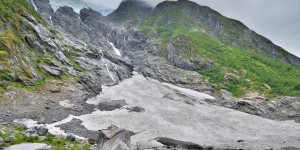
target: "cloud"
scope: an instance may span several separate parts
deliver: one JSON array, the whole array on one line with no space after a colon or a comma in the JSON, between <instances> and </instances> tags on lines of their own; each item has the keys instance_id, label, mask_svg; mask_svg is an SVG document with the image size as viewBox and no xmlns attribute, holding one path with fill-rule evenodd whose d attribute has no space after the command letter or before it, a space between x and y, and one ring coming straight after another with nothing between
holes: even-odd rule
<instances>
[{"instance_id":1,"label":"cloud","mask_svg":"<svg viewBox=\"0 0 300 150\"><path fill-rule=\"evenodd\" d=\"M299 20L300 12L300 0L192 0L201 5L208 6L224 15L225 16L239 20L249 27L249 28L266 37L273 41L276 44L282 47L295 55L300 56L300 18ZM91 3L104 6L110 8L116 9L122 0L85 0ZM146 2L154 6L164 0L148 0Z\"/></svg>"}]
</instances>

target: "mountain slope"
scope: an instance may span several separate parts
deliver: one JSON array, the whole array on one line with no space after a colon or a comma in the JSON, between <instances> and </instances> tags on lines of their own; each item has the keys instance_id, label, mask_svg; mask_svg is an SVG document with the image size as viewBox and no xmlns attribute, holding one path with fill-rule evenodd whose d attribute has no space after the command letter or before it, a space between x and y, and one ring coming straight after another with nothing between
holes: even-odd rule
<instances>
[{"instance_id":1,"label":"mountain slope","mask_svg":"<svg viewBox=\"0 0 300 150\"><path fill-rule=\"evenodd\" d=\"M300 68L298 67L300 63L300 59L277 46L267 39L257 34L238 21L227 18L207 7L200 6L192 1L166 1L158 4L153 12L148 18L144 19L142 25L138 27L144 31L152 41L157 41L154 39L160 39L160 52L157 54L166 58L174 65L180 68L197 71L209 78L210 83L215 84L218 89L227 89L236 96L241 96L248 92L254 91L258 91L262 94L271 96L278 95L300 96L299 84L299 78Z\"/></svg>"}]
</instances>

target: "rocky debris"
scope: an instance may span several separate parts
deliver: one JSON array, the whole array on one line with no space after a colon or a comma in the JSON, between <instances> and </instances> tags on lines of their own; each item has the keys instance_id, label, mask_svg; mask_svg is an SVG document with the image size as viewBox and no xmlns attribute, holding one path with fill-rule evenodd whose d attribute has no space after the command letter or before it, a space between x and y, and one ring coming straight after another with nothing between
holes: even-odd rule
<instances>
[{"instance_id":1,"label":"rocky debris","mask_svg":"<svg viewBox=\"0 0 300 150\"><path fill-rule=\"evenodd\" d=\"M28 136L43 136L47 135L48 131L48 130L49 129L44 126L34 126L34 127L27 129L23 134L23 135Z\"/></svg>"},{"instance_id":2,"label":"rocky debris","mask_svg":"<svg viewBox=\"0 0 300 150\"><path fill-rule=\"evenodd\" d=\"M125 129L122 129L116 126L113 125L108 128L109 129L101 130L99 132L98 146L97 150L104 150L108 149L113 150L127 149L131 149L131 136L135 134L134 133Z\"/></svg>"},{"instance_id":3,"label":"rocky debris","mask_svg":"<svg viewBox=\"0 0 300 150\"><path fill-rule=\"evenodd\" d=\"M59 104L63 107L68 109L77 110L81 110L76 106L77 105L68 100L63 100L65 101L60 101Z\"/></svg>"},{"instance_id":4,"label":"rocky debris","mask_svg":"<svg viewBox=\"0 0 300 150\"><path fill-rule=\"evenodd\" d=\"M45 144L37 143L24 143L22 144L14 145L7 148L5 149L8 150L52 150L52 147Z\"/></svg>"},{"instance_id":5,"label":"rocky debris","mask_svg":"<svg viewBox=\"0 0 300 150\"><path fill-rule=\"evenodd\" d=\"M68 134L66 137L67 140L71 141L75 141L76 139L74 134Z\"/></svg>"},{"instance_id":6,"label":"rocky debris","mask_svg":"<svg viewBox=\"0 0 300 150\"><path fill-rule=\"evenodd\" d=\"M55 93L60 93L61 91L60 87L56 86L49 86L48 89L50 92Z\"/></svg>"},{"instance_id":7,"label":"rocky debris","mask_svg":"<svg viewBox=\"0 0 300 150\"><path fill-rule=\"evenodd\" d=\"M98 134L100 134L96 131L92 131L85 128L82 124L83 122L81 120L77 119L72 119L70 122L56 126L63 130L69 133L72 133L81 137L87 138L90 144L91 143L96 143L98 139Z\"/></svg>"}]
</instances>

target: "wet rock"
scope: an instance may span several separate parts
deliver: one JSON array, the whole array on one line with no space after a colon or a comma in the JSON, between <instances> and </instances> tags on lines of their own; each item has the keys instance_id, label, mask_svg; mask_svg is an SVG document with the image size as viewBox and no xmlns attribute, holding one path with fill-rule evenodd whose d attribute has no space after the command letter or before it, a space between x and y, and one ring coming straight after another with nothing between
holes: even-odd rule
<instances>
[{"instance_id":1,"label":"wet rock","mask_svg":"<svg viewBox=\"0 0 300 150\"><path fill-rule=\"evenodd\" d=\"M41 126L37 127L37 133L39 136L43 136L47 135L48 131L48 127L47 129L45 126Z\"/></svg>"},{"instance_id":2,"label":"wet rock","mask_svg":"<svg viewBox=\"0 0 300 150\"><path fill-rule=\"evenodd\" d=\"M23 143L25 144L20 144L11 146L5 149L8 150L52 150L52 147L45 144L37 143Z\"/></svg>"},{"instance_id":3,"label":"wet rock","mask_svg":"<svg viewBox=\"0 0 300 150\"><path fill-rule=\"evenodd\" d=\"M68 141L75 141L76 139L74 135L72 134L68 134L66 138Z\"/></svg>"},{"instance_id":4,"label":"wet rock","mask_svg":"<svg viewBox=\"0 0 300 150\"><path fill-rule=\"evenodd\" d=\"M99 133L98 146L97 150L104 150L108 149L113 150L127 149L131 149L131 136L135 134L131 131L126 130L112 125L108 129L104 130L100 130Z\"/></svg>"}]
</instances>

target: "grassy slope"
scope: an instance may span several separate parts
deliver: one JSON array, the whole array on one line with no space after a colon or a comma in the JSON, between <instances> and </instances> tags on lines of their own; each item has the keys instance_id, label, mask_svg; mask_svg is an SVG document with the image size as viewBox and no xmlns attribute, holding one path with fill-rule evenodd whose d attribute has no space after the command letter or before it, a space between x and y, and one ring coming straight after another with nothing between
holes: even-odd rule
<instances>
[{"instance_id":1,"label":"grassy slope","mask_svg":"<svg viewBox=\"0 0 300 150\"><path fill-rule=\"evenodd\" d=\"M2 134L0 131L0 137L3 139L5 139L11 136L13 136L16 138L15 139L7 143L3 141L4 142L0 142L0 148L1 146L6 147L10 147L8 146L24 143L42 143L47 144L51 146L53 150L71 149L74 150L86 150L90 149L90 145L87 143L82 142L80 143L76 141L69 141L65 138L61 137L56 137L48 133L45 137L45 139L40 139L39 137L35 136L24 136L22 133L26 130L21 127L9 127L11 128L1 127L0 125L0 130L4 131L5 133L6 134Z\"/></svg>"},{"instance_id":2,"label":"grassy slope","mask_svg":"<svg viewBox=\"0 0 300 150\"><path fill-rule=\"evenodd\" d=\"M0 68L0 87L0 91L7 88L9 86L26 88L25 89L29 90L34 90L38 85L43 85L46 79L66 79L70 76L65 73L58 78L53 76L52 76L37 66L40 64L51 62L56 62L59 61L49 54L45 56L38 50L28 45L25 39L25 34L28 35L28 33L32 34L34 40L34 37L35 34L32 26L23 21L22 15L30 14L38 21L45 25L51 31L56 32L49 27L44 19L28 4L26 0L0 0ZM26 86L18 79L19 77L28 78L30 81L33 77L33 74L31 70L26 63L31 63L35 70L37 74L41 75L42 79L35 80L35 85L30 86ZM72 55L67 55L73 65L75 70L82 72L84 71L77 65L72 58ZM29 62L25 58L30 58ZM14 76L10 75L14 73ZM21 62L25 62L25 64Z\"/></svg>"},{"instance_id":3,"label":"grassy slope","mask_svg":"<svg viewBox=\"0 0 300 150\"><path fill-rule=\"evenodd\" d=\"M217 84L218 89L226 88L235 96L239 97L244 95L248 91L256 91L269 97L273 97L283 95L300 97L300 67L293 66L283 62L280 60L271 58L259 50L248 47L246 49L242 49L220 42L218 39L211 36L205 32L205 28L193 20L192 18L181 16L180 15L181 8L176 7L168 11L166 11L158 17L154 14L146 19L140 29L148 33L157 33L161 41L161 47L163 50L171 40L175 41L177 37L183 36L187 39L192 42L192 45L180 45L188 42L183 42L177 41L175 46L180 47L181 51L189 56L198 55L207 60L212 60L216 63L213 67L205 70L197 70L202 74L208 77L211 84ZM163 23L167 20L172 20L172 24ZM225 74L229 80L224 78ZM152 34L147 34L151 37Z\"/></svg>"}]
</instances>

